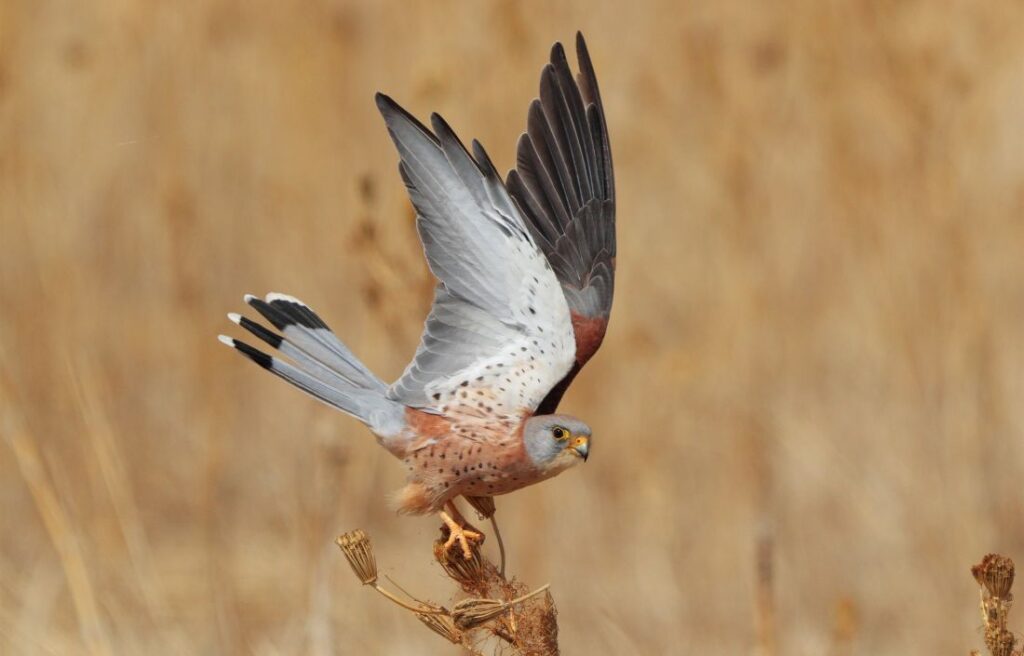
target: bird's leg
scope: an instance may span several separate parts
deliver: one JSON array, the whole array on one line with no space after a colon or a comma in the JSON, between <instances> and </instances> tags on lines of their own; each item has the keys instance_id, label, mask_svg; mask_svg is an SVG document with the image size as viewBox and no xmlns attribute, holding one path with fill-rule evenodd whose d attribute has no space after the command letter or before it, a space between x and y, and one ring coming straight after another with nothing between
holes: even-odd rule
<instances>
[{"instance_id":1,"label":"bird's leg","mask_svg":"<svg viewBox=\"0 0 1024 656\"><path fill-rule=\"evenodd\" d=\"M444 551L446 555L457 540L460 545L464 558L468 559L472 557L472 552L469 545L470 540L482 542L484 537L480 532L471 529L469 524L458 510L453 501L448 501L445 505L448 512L441 510L438 514L449 530L449 535L444 545Z\"/></svg>"}]
</instances>

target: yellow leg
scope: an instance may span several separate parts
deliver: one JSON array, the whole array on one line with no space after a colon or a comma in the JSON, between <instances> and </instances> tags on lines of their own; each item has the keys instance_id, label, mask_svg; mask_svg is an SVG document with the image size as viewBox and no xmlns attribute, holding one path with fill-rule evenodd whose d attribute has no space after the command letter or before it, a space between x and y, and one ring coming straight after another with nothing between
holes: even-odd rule
<instances>
[{"instance_id":1,"label":"yellow leg","mask_svg":"<svg viewBox=\"0 0 1024 656\"><path fill-rule=\"evenodd\" d=\"M469 545L469 540L483 542L483 535L476 531L466 529L455 519L445 511L439 511L439 515L442 520L449 528L449 536L444 546L444 550L446 555L457 540L460 545L464 558L468 559L472 557L472 552ZM462 520L463 524L467 523L454 506L450 504L446 507L450 508L455 516Z\"/></svg>"}]
</instances>

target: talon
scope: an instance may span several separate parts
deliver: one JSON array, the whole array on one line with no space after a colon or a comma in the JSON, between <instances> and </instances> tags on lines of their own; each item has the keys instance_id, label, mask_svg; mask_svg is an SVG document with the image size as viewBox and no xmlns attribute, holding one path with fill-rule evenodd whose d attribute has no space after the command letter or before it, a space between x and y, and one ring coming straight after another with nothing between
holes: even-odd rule
<instances>
[{"instance_id":1,"label":"talon","mask_svg":"<svg viewBox=\"0 0 1024 656\"><path fill-rule=\"evenodd\" d=\"M457 540L459 542L462 552L464 558L468 559L472 558L472 551L468 542L473 541L482 543L484 538L482 533L461 526L446 513L442 511L439 514L449 530L449 535L443 547L446 556Z\"/></svg>"}]
</instances>

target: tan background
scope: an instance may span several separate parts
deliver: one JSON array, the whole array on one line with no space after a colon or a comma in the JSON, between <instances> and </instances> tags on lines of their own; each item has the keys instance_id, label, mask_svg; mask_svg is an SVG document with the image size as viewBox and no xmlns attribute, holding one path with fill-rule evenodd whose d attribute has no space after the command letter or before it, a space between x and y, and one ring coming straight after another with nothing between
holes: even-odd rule
<instances>
[{"instance_id":1,"label":"tan background","mask_svg":"<svg viewBox=\"0 0 1024 656\"><path fill-rule=\"evenodd\" d=\"M0 370L0 651L7 653L450 653L439 639L356 582L331 540L340 531L362 526L373 536L383 571L418 594L447 601L452 588L428 555L437 521L393 516L384 496L401 484L402 470L359 426L265 375L215 342L245 292L285 291L303 298L385 379L397 376L415 347L431 284L372 92L385 89L419 116L439 110L465 138L479 137L506 170L551 42L586 31L603 89L617 170L619 217L618 296L607 341L563 404L597 430L591 462L557 479L498 502L514 571L531 584L551 583L560 611L563 647L568 654L740 654L772 647L785 654L961 654L982 644L970 565L989 549L1024 558L1024 7L1017 2L541 3L151 2L0 2Z\"/></svg>"}]
</instances>

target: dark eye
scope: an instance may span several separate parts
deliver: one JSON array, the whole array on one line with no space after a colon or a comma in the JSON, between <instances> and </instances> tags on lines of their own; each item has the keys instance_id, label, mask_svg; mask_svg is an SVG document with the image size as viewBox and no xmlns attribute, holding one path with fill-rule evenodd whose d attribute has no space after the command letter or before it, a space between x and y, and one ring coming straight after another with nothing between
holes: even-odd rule
<instances>
[{"instance_id":1,"label":"dark eye","mask_svg":"<svg viewBox=\"0 0 1024 656\"><path fill-rule=\"evenodd\" d=\"M559 440L565 439L567 436L567 431L561 427L555 427L552 432L554 437Z\"/></svg>"}]
</instances>

